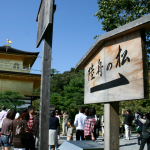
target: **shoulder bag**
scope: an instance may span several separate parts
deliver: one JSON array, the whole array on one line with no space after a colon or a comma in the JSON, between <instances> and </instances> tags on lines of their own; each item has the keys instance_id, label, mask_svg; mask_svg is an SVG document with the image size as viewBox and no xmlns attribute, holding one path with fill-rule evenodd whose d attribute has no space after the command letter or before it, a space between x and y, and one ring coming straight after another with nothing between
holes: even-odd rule
<instances>
[{"instance_id":1,"label":"shoulder bag","mask_svg":"<svg viewBox=\"0 0 150 150\"><path fill-rule=\"evenodd\" d=\"M19 137L17 138L28 139L29 138L29 134L25 131L24 124L23 125L22 120L20 125L19 123L16 127L15 136Z\"/></svg>"}]
</instances>

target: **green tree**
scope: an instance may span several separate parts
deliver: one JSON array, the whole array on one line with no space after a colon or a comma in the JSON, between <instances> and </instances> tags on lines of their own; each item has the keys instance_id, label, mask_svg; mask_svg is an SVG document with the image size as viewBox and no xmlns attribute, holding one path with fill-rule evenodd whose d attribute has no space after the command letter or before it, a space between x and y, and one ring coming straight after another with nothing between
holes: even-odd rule
<instances>
[{"instance_id":1,"label":"green tree","mask_svg":"<svg viewBox=\"0 0 150 150\"><path fill-rule=\"evenodd\" d=\"M68 110L70 114L71 119L72 118L74 118L75 114L78 113L79 108L82 106L84 106L84 73L81 71L79 71L74 78L71 79L68 85L64 87L64 105L67 111Z\"/></svg>"},{"instance_id":2,"label":"green tree","mask_svg":"<svg viewBox=\"0 0 150 150\"><path fill-rule=\"evenodd\" d=\"M66 71L63 73L62 74L58 71L54 69L53 68L53 72L52 70L53 74L51 78L51 82L50 89L51 94L54 93L58 93L62 95L63 94L64 86L68 85L71 79L73 79L79 71L74 69L75 68L71 68L71 69L70 71Z\"/></svg>"},{"instance_id":3,"label":"green tree","mask_svg":"<svg viewBox=\"0 0 150 150\"><path fill-rule=\"evenodd\" d=\"M98 19L98 21L101 20L101 24L103 25L102 30L107 31L107 32L112 30L125 24L135 20L145 15L150 13L150 1L148 0L97 0L98 8L98 12L95 13L95 15Z\"/></svg>"},{"instance_id":4,"label":"green tree","mask_svg":"<svg viewBox=\"0 0 150 150\"><path fill-rule=\"evenodd\" d=\"M150 1L148 0L97 0L98 8L98 12L95 13L96 18L97 16L98 22L100 19L102 26L102 30L106 31L107 32L119 27L137 19L145 15L150 13ZM150 32L147 32L146 35L147 47L147 51L150 55L150 41L149 36L150 38ZM96 38L97 36L93 37Z\"/></svg>"},{"instance_id":5,"label":"green tree","mask_svg":"<svg viewBox=\"0 0 150 150\"><path fill-rule=\"evenodd\" d=\"M59 110L64 110L62 111L68 110L70 114L70 118L71 116L73 118L76 113L78 112L78 108L84 104L84 72L82 71L76 70L73 68L72 67L70 71L66 71L63 73L62 74L57 71L54 72L56 72L51 78L51 89L50 100L50 104L56 105L55 106L55 108Z\"/></svg>"},{"instance_id":6,"label":"green tree","mask_svg":"<svg viewBox=\"0 0 150 150\"><path fill-rule=\"evenodd\" d=\"M128 109L131 110L132 113L137 112L140 110L144 113L146 113L150 111L150 100L149 99L146 99L142 100L137 100L123 101L120 102L120 112L118 113L122 114L121 113L122 108L125 108L126 111Z\"/></svg>"},{"instance_id":7,"label":"green tree","mask_svg":"<svg viewBox=\"0 0 150 150\"><path fill-rule=\"evenodd\" d=\"M2 93L0 93L0 107L4 106L2 105L7 106L5 107L11 109L12 108L16 109L17 106L20 106L26 103L23 101L21 101L17 100L24 97L24 96L20 94L18 93L20 92L12 91L6 91Z\"/></svg>"},{"instance_id":8,"label":"green tree","mask_svg":"<svg viewBox=\"0 0 150 150\"><path fill-rule=\"evenodd\" d=\"M63 104L62 97L59 93L52 93L50 97L50 104L55 105L55 109L60 110L64 110L65 109Z\"/></svg>"},{"instance_id":9,"label":"green tree","mask_svg":"<svg viewBox=\"0 0 150 150\"><path fill-rule=\"evenodd\" d=\"M38 87L38 88L33 90L33 95L39 96L40 94L40 87Z\"/></svg>"},{"instance_id":10,"label":"green tree","mask_svg":"<svg viewBox=\"0 0 150 150\"><path fill-rule=\"evenodd\" d=\"M34 100L32 103L32 104L34 107L35 111L39 111L40 109L40 99L36 99L38 100Z\"/></svg>"}]
</instances>

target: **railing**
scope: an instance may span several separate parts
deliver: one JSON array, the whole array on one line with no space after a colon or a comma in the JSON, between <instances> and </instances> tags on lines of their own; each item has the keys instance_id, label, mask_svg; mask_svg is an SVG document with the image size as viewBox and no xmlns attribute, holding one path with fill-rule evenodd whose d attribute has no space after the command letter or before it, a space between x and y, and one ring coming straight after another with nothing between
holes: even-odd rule
<instances>
[{"instance_id":1,"label":"railing","mask_svg":"<svg viewBox=\"0 0 150 150\"><path fill-rule=\"evenodd\" d=\"M19 72L28 72L29 74L30 70L30 63L29 66L23 66L22 64L18 63L1 63L0 61L0 70L14 71Z\"/></svg>"}]
</instances>

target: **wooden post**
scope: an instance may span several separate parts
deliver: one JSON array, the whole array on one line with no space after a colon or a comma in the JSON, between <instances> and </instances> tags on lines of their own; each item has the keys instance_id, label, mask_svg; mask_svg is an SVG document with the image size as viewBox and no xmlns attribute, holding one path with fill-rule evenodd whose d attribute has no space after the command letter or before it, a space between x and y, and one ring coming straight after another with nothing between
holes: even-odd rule
<instances>
[{"instance_id":1,"label":"wooden post","mask_svg":"<svg viewBox=\"0 0 150 150\"><path fill-rule=\"evenodd\" d=\"M48 150L49 128L49 114L50 96L50 86L51 68L51 62L52 44L52 26L50 26L48 32L46 32L43 46L43 50L42 65L41 83L41 87L40 104L40 117L39 134L39 138L40 138L39 142L39 146L40 150Z\"/></svg>"},{"instance_id":2,"label":"wooden post","mask_svg":"<svg viewBox=\"0 0 150 150\"><path fill-rule=\"evenodd\" d=\"M148 63L147 56L146 41L146 34L144 29L143 29L141 30L140 31L141 36L142 50L143 64L143 69L144 83L144 98L147 99L149 98L149 83L148 68Z\"/></svg>"},{"instance_id":3,"label":"wooden post","mask_svg":"<svg viewBox=\"0 0 150 150\"><path fill-rule=\"evenodd\" d=\"M104 106L104 149L107 150L119 150L119 102L112 102L110 103L105 103Z\"/></svg>"},{"instance_id":4,"label":"wooden post","mask_svg":"<svg viewBox=\"0 0 150 150\"><path fill-rule=\"evenodd\" d=\"M38 21L37 43L36 47L37 46L38 47L43 39L44 39L43 48L42 65L41 82L41 86L40 105L40 114L39 133L39 149L42 150L47 150L49 149L48 145L49 133L49 115L50 97L50 86L51 68L51 61L52 47L52 43L53 25L53 15L56 9L56 5L54 5L54 0L41 0L41 1L37 17L36 21Z\"/></svg>"}]
</instances>

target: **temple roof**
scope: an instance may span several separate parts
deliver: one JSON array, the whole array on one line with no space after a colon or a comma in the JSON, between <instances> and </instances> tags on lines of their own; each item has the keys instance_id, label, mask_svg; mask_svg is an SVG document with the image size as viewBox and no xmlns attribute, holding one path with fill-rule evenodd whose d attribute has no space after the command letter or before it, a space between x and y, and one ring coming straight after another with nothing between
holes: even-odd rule
<instances>
[{"instance_id":1,"label":"temple roof","mask_svg":"<svg viewBox=\"0 0 150 150\"><path fill-rule=\"evenodd\" d=\"M11 46L7 44L5 45L0 47L0 54L11 55L19 56L20 57L24 57L25 58L23 64L25 69L30 63L30 66L31 68L34 63L39 53L40 52L29 52L16 49L11 47Z\"/></svg>"}]
</instances>

